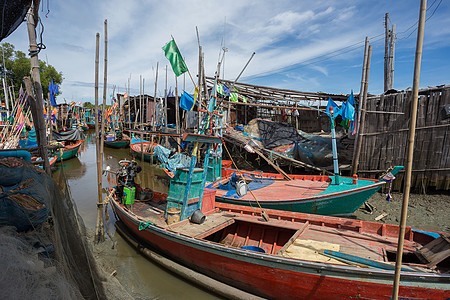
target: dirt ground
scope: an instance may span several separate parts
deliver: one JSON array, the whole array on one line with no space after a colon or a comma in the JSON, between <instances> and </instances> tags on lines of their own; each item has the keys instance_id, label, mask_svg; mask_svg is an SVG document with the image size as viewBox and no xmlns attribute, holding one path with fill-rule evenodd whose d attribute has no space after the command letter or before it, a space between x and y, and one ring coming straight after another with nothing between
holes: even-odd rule
<instances>
[{"instance_id":1,"label":"dirt ground","mask_svg":"<svg viewBox=\"0 0 450 300\"><path fill-rule=\"evenodd\" d=\"M415 194L411 193L409 199L407 225L416 228L432 230L450 233L450 193L440 194ZM401 217L401 209L403 198L403 193L390 193L393 197L390 202L386 201L386 193L377 193L367 202L375 208L370 215L368 208L367 210L364 205L353 214L358 219L369 221L380 222L399 225ZM378 221L373 220L383 213L387 213L387 216Z\"/></svg>"}]
</instances>

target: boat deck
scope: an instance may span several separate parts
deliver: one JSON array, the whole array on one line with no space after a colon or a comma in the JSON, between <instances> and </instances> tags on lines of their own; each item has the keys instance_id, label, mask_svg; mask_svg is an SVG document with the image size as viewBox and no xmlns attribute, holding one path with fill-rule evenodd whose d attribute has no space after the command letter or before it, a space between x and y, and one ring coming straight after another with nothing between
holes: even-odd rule
<instances>
[{"instance_id":1,"label":"boat deck","mask_svg":"<svg viewBox=\"0 0 450 300\"><path fill-rule=\"evenodd\" d=\"M262 184L258 186L250 184L248 185L259 202L272 201L275 199L284 200L308 198L325 191L329 186L331 182L323 181L319 181L296 179L290 181L282 180L277 180L263 179ZM234 198L237 197L236 191L217 188L216 191L216 196ZM240 199L253 201L254 199L250 192L248 194L238 198Z\"/></svg>"},{"instance_id":2,"label":"boat deck","mask_svg":"<svg viewBox=\"0 0 450 300\"><path fill-rule=\"evenodd\" d=\"M165 217L165 201L159 196L151 201L143 202L136 202L131 206L120 205L133 213L140 222L151 222L163 228L188 236L220 243L231 247L254 246L262 248L268 253L293 258L337 264L349 264L323 255L323 250L335 251L379 262L388 262L387 251L395 251L397 240L396 236L382 235L366 232L362 232L358 220L350 220L352 226L341 225L331 226L322 222L310 222L271 216L269 223L256 215L217 208L207 215L206 220L201 224L193 224L187 219L168 226ZM419 248L420 244L410 240L405 240L404 248L407 253L412 252ZM340 220L347 220L345 219L334 218Z\"/></svg>"}]
</instances>

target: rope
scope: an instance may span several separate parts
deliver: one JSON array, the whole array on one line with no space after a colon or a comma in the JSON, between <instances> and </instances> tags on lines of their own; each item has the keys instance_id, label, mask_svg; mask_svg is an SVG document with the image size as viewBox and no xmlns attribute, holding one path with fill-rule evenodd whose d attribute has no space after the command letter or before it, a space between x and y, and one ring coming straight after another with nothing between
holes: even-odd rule
<instances>
[{"instance_id":1,"label":"rope","mask_svg":"<svg viewBox=\"0 0 450 300\"><path fill-rule=\"evenodd\" d=\"M139 231L145 230L147 228L151 225L157 226L155 225L157 224L151 221L140 221L139 224Z\"/></svg>"},{"instance_id":2,"label":"rope","mask_svg":"<svg viewBox=\"0 0 450 300\"><path fill-rule=\"evenodd\" d=\"M235 163L230 153L227 148L225 143L223 139L221 137L223 145L229 156L234 166L240 175L246 186L249 191L255 200L261 210L263 210L259 202L255 196L252 191L249 187L245 178Z\"/></svg>"}]
</instances>

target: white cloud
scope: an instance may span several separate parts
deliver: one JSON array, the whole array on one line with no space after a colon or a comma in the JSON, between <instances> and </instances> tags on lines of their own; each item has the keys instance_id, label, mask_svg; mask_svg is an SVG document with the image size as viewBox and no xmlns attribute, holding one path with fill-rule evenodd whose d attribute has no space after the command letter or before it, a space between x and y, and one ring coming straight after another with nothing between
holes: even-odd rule
<instances>
[{"instance_id":1,"label":"white cloud","mask_svg":"<svg viewBox=\"0 0 450 300\"><path fill-rule=\"evenodd\" d=\"M234 81L254 50L256 55L242 76L244 78L265 72L271 72L319 57L364 40L365 36L375 36L384 32L383 23L384 12L389 11L391 20L396 22L398 33L410 26L418 16L418 7L413 6L406 0L394 3L384 0L369 3L361 0L321 0L308 3L293 0L267 1L246 0L220 1L215 0L209 1L192 0L180 1L132 1L112 0L107 2L67 0L53 3L48 18L42 17L45 28L44 38L47 48L40 55L41 60L47 55L49 63L64 74L65 79L61 88L63 92L59 99L88 100L93 101L94 91L92 85L94 81L95 33L100 32L100 69L99 81L103 84L104 45L103 38L103 21L108 18L108 84L111 93L113 84L117 86L116 90L123 91L130 74L132 93L139 93L139 76L145 77L145 92L153 94L156 65L159 61L158 91L164 91L165 67L168 63L161 48L173 35L195 80L198 67L198 47L195 27L198 27L202 47L205 54L205 68L208 76L213 76L216 69L219 53L223 39L228 50L225 59L225 77ZM361 64L362 50L362 49L336 56L326 61L303 67L284 73L285 81L276 81L284 87L299 86L296 79L315 90L337 89L332 76L340 76L326 65L330 62L341 63L347 66ZM434 17L427 22L425 42L442 47L449 47L450 36L448 18L441 17L450 9L442 5ZM23 23L12 36L4 41L14 43L15 47L25 53L28 48L26 27ZM373 70L379 69L378 56L382 55L382 41L374 44ZM397 42L397 52L404 47L414 47L414 38ZM168 86L174 86L174 76L169 67ZM192 86L188 75L186 81L188 91ZM265 84L270 86L273 82L268 78ZM301 74L301 78L294 78L293 73ZM348 87L342 87L342 91L347 92ZM353 68L360 77L360 70ZM179 86L184 81L180 77ZM448 60L442 63L450 65ZM370 78L375 81L381 78Z\"/></svg>"}]
</instances>

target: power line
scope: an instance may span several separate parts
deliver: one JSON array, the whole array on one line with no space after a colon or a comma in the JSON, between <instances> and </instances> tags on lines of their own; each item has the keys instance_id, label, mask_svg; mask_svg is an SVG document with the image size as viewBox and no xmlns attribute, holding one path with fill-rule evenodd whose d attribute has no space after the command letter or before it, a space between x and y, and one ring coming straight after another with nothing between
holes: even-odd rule
<instances>
[{"instance_id":1,"label":"power line","mask_svg":"<svg viewBox=\"0 0 450 300\"><path fill-rule=\"evenodd\" d=\"M292 65L273 70L268 71L245 77L246 78L254 78L263 77L270 74L276 74L290 71L304 67L310 65L325 61L337 56L351 52L360 49L365 45L358 45L366 42L364 41L361 42L358 42L348 46L336 50L323 55L317 56L311 59L306 60L296 63ZM383 37L372 41L373 44L385 38ZM372 39L385 35L383 33L370 38ZM341 51L348 49L347 51L341 52ZM337 54L330 55L334 53Z\"/></svg>"},{"instance_id":2,"label":"power line","mask_svg":"<svg viewBox=\"0 0 450 300\"><path fill-rule=\"evenodd\" d=\"M440 1L434 10L431 14L425 21L426 22L433 16L439 7L442 2L442 0L440 0ZM409 33L409 35L403 38L396 38L396 40L404 40L409 38L417 29L417 26L414 30ZM410 27L405 31L401 32L403 33L407 31L413 27L414 25L418 24L418 21ZM433 6L433 4L438 0L435 0L433 3L427 10Z\"/></svg>"},{"instance_id":3,"label":"power line","mask_svg":"<svg viewBox=\"0 0 450 300\"><path fill-rule=\"evenodd\" d=\"M345 47L344 47L322 55L306 60L296 63L292 65L280 68L273 70L263 72L253 75L244 77L247 78L254 78L263 77L270 74L277 74L290 71L306 66L314 64L325 61L340 55L345 54L358 49L362 48L362 45L358 46L366 41L361 41ZM384 38L377 39L376 38L385 35L382 33L377 35L370 38L372 44L378 42ZM435 13L439 7L443 0L440 0L430 16L425 20L425 22L429 20ZM412 25L404 31L397 33L396 35L405 33L418 24L418 21ZM407 37L401 38L396 38L396 40L403 40L409 38L417 29L416 27ZM427 11L433 7L437 0L433 0L435 1L427 8ZM337 53L334 55L330 54ZM344 51L346 49L350 50ZM375 39L377 40L371 40Z\"/></svg>"}]
</instances>

